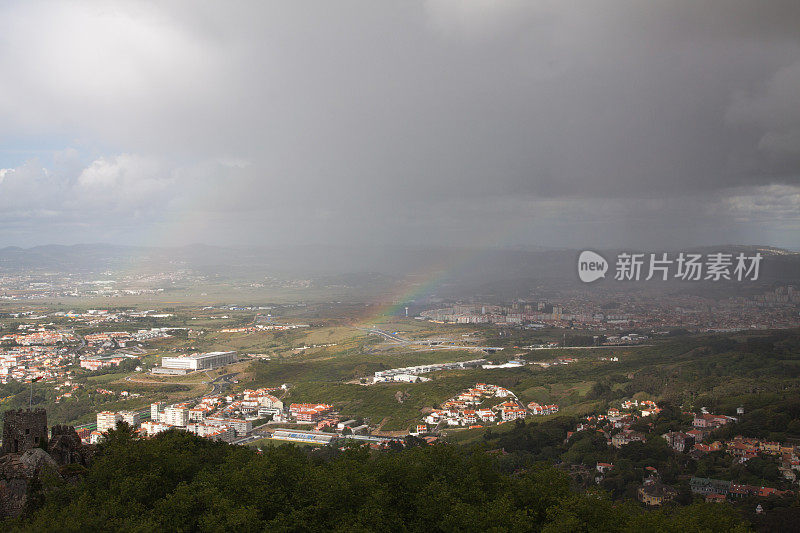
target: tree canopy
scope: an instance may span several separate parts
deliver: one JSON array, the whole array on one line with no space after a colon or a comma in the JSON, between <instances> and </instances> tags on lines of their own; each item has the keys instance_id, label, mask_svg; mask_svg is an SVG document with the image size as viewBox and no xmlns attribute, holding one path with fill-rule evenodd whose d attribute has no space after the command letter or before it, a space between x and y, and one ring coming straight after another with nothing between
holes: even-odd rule
<instances>
[{"instance_id":1,"label":"tree canopy","mask_svg":"<svg viewBox=\"0 0 800 533\"><path fill-rule=\"evenodd\" d=\"M373 531L597 531L618 532L672 529L686 531L747 531L745 526L725 505L698 505L646 512L635 504L614 502L603 492L580 493L572 490L569 476L542 462L508 473L498 467L497 458L481 449L468 450L452 445L414 446L395 451L375 452L363 447L308 450L289 445L269 447L262 451L215 442L172 430L147 440L136 439L125 429L112 431L85 475L75 483L64 481L41 487L35 505L24 518L4 524L5 531Z\"/></svg>"}]
</instances>

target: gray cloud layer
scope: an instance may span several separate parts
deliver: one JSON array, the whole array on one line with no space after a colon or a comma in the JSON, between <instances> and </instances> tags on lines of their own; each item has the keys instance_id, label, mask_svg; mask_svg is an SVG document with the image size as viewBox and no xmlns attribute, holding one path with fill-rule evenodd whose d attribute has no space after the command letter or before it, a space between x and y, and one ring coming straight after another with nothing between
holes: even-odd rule
<instances>
[{"instance_id":1,"label":"gray cloud layer","mask_svg":"<svg viewBox=\"0 0 800 533\"><path fill-rule=\"evenodd\" d=\"M8 3L0 9L0 146L24 147L0 152L0 245L101 240L178 244L189 241L259 243L301 241L630 246L755 242L800 248L800 8L797 1L555 2L430 0L425 2L30 3Z\"/></svg>"}]
</instances>

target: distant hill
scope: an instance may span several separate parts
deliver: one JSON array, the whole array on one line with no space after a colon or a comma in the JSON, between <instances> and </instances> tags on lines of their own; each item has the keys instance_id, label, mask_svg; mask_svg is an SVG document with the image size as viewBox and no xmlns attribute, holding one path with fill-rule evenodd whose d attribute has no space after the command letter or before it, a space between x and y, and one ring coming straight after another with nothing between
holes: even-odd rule
<instances>
[{"instance_id":1,"label":"distant hill","mask_svg":"<svg viewBox=\"0 0 800 533\"><path fill-rule=\"evenodd\" d=\"M10 247L0 249L0 271L4 272L121 273L134 271L140 273L186 269L209 275L222 276L227 279L244 279L269 275L313 278L326 285L344 284L349 286L368 285L404 278L422 288L435 285L439 294L456 295L487 293L514 297L521 287L527 292L534 285L554 288L581 287L587 290L622 285L613 281L614 261L619 250L596 250L608 259L610 268L605 280L589 285L579 283L576 273L579 250L534 248L528 249L487 249L377 246L365 247L325 245L317 246L293 246L277 248L232 246L228 247L196 244L178 247L143 247L102 244L82 244L70 246L51 245L28 248ZM760 252L764 258L759 279L764 283L797 283L800 279L800 253L772 247L724 245L680 251L703 253L722 251L733 253L743 252L749 255ZM726 290L723 282L706 288L710 290ZM695 290L704 283L693 283L690 290ZM628 285L632 288L641 288L644 284Z\"/></svg>"}]
</instances>

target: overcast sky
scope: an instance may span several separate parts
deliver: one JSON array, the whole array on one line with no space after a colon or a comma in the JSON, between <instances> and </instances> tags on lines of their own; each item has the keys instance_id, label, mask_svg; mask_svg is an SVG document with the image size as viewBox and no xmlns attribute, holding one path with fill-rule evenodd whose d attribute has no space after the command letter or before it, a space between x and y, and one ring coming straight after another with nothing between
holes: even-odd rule
<instances>
[{"instance_id":1,"label":"overcast sky","mask_svg":"<svg viewBox=\"0 0 800 533\"><path fill-rule=\"evenodd\" d=\"M0 246L100 242L148 245L330 243L364 244L521 245L659 248L728 243L776 245L800 250L800 4L797 0L575 1L424 0L291 2L3 2L0 6Z\"/></svg>"}]
</instances>

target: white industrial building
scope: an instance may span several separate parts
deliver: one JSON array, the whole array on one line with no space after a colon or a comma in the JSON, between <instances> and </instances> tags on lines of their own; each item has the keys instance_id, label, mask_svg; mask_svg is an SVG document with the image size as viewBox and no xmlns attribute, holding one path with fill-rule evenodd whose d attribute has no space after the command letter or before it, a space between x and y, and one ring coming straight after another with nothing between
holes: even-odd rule
<instances>
[{"instance_id":1,"label":"white industrial building","mask_svg":"<svg viewBox=\"0 0 800 533\"><path fill-rule=\"evenodd\" d=\"M152 373L175 374L183 374L194 371L201 370L209 370L237 362L236 352L232 351L225 352L212 352L180 356L176 357L162 357L160 368L154 368Z\"/></svg>"},{"instance_id":2,"label":"white industrial building","mask_svg":"<svg viewBox=\"0 0 800 533\"><path fill-rule=\"evenodd\" d=\"M445 370L450 370L474 367L487 362L486 359L476 359L476 360L442 363L398 368L376 371L374 374L373 382L383 382L402 381L406 382L427 381L429 378L417 379L419 374Z\"/></svg>"}]
</instances>

